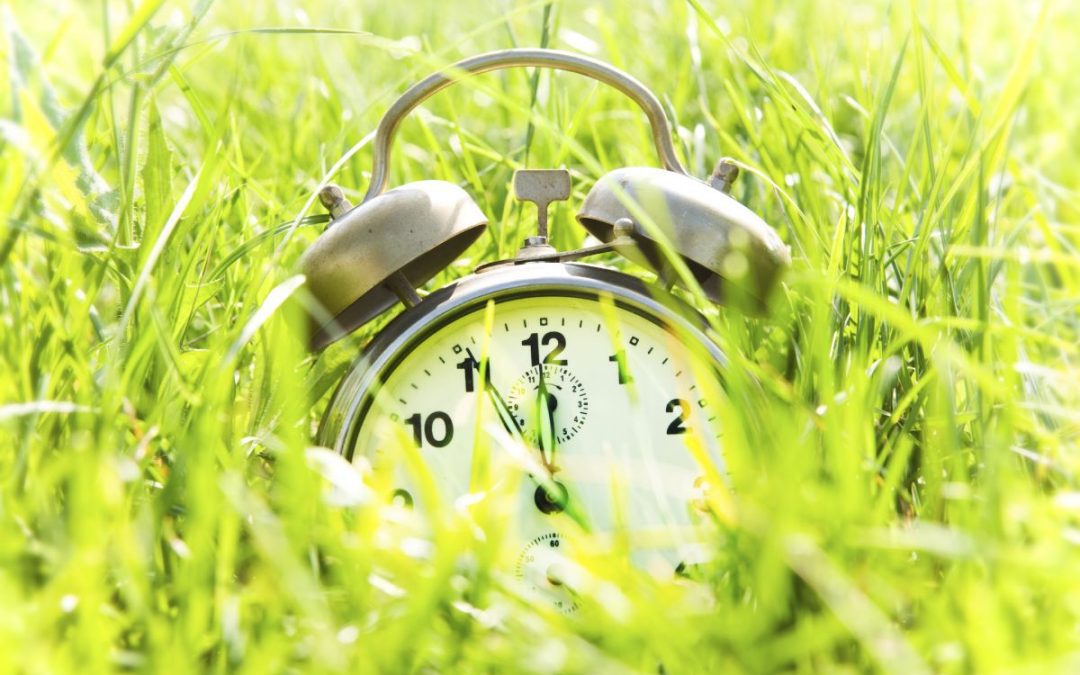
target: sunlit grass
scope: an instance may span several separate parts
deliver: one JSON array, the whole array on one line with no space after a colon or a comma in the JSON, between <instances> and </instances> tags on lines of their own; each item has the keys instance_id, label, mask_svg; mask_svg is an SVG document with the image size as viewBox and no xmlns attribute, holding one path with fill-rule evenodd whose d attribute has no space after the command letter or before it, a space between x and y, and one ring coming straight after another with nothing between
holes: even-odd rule
<instances>
[{"instance_id":1,"label":"sunlit grass","mask_svg":"<svg viewBox=\"0 0 1080 675\"><path fill-rule=\"evenodd\" d=\"M1080 667L1080 489L1080 347L1080 222L1076 139L1080 133L1080 10L1072 3L642 2L600 4L527 2L245 3L17 3L2 8L4 96L0 111L0 670L325 671L608 671L833 670L1070 672ZM586 602L570 617L529 599L511 580L515 546L495 493L486 505L424 516L384 503L391 486L328 453L308 450L329 394L380 322L315 357L304 350L303 286L294 264L325 223L315 195L328 180L340 184L355 203L367 188L371 149L363 141L397 93L438 66L488 49L543 45L587 52L629 71L660 94L676 127L681 158L701 178L726 154L744 167L733 193L779 230L795 261L765 318L714 308L684 293L712 321L730 363L721 418L731 489L717 498L713 561L678 583L630 568L617 539L571 535L586 578ZM401 127L390 184L436 177L463 185L494 223L462 260L427 286L431 290L517 248L535 213L506 197L514 168L570 167L576 194L553 210L553 241L565 249L585 238L572 213L602 170L657 163L644 118L617 94L566 73L538 78L522 71L484 75L436 97Z\"/></svg>"}]
</instances>

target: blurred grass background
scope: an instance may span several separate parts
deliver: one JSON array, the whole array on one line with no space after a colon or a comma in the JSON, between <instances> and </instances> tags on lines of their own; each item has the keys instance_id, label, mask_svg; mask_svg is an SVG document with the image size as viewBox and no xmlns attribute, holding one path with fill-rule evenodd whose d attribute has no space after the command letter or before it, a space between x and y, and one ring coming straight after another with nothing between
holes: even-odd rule
<instances>
[{"instance_id":1,"label":"blurred grass background","mask_svg":"<svg viewBox=\"0 0 1080 675\"><path fill-rule=\"evenodd\" d=\"M642 1L601 3L543 2L76 2L18 0L0 5L5 86L0 111L0 664L2 672L193 671L701 672L712 671L1074 672L1080 668L1079 308L1080 298L1077 135L1080 130L1080 6L1069 2ZM542 44L612 61L653 88L667 105L687 167L700 177L724 154L745 166L734 193L780 231L796 261L767 318L707 308L735 365L767 383L765 394L725 413L725 438L735 497L718 521L714 560L690 583L654 579L621 565L619 550L596 547L587 565L595 584L581 611L568 617L529 603L511 584L500 528L483 537L475 513L454 510L436 518L432 555L417 546L417 523L366 498L350 468L306 449L330 391L375 326L314 358L301 347L295 259L322 228L313 194L330 179L356 199L365 191L371 153L360 143L398 92L439 66L488 49ZM505 197L513 168L568 165L577 196L555 213L555 243L569 247L584 238L572 210L603 169L656 162L644 120L627 102L580 77L511 71L483 76L438 96L403 125L391 182L435 177L460 182L497 224L432 289L515 247L533 221Z\"/></svg>"}]
</instances>

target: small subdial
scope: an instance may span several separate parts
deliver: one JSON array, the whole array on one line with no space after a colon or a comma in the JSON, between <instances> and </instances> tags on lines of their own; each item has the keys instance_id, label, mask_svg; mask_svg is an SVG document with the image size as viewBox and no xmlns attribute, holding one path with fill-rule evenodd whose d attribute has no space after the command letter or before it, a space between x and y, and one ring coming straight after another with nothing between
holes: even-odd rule
<instances>
[{"instance_id":1,"label":"small subdial","mask_svg":"<svg viewBox=\"0 0 1080 675\"><path fill-rule=\"evenodd\" d=\"M573 566L567 555L565 540L558 533L550 532L534 539L520 552L515 568L515 577L524 587L526 591L551 602L556 609L566 614L576 611L579 607L577 596L570 583L573 576Z\"/></svg>"},{"instance_id":2,"label":"small subdial","mask_svg":"<svg viewBox=\"0 0 1080 675\"><path fill-rule=\"evenodd\" d=\"M544 363L541 367L534 366L521 375L510 388L507 395L507 407L521 429L525 440L534 443L539 439L541 426L549 415L553 422L554 440L562 444L574 437L585 424L589 409L588 397L583 383L566 366ZM542 366L546 400L540 400Z\"/></svg>"}]
</instances>

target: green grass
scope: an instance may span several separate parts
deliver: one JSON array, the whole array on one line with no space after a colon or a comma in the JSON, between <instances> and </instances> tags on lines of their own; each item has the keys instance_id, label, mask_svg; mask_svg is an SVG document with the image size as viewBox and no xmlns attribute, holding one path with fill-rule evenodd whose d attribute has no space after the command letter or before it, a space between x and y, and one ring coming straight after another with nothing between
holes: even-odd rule
<instances>
[{"instance_id":1,"label":"green grass","mask_svg":"<svg viewBox=\"0 0 1080 675\"><path fill-rule=\"evenodd\" d=\"M34 3L2 5L4 93L0 113L0 671L454 671L684 672L711 671L1075 672L1080 667L1080 255L1079 79L1080 11L1075 3L794 1L559 3L529 2L197 3ZM736 391L723 423L734 494L717 518L714 559L693 583L658 580L621 565L619 548L584 544L594 584L581 612L566 618L520 596L506 571L511 539L493 513L444 512L433 524L434 555L411 555L416 525L375 504L334 505L323 496L344 467L317 463L305 452L330 391L376 325L313 358L302 349L297 258L323 227L314 194L331 179L357 200L366 188L371 149L358 145L396 94L439 65L488 49L542 44L588 52L628 70L659 93L677 125L681 156L702 177L722 154L746 167L734 193L776 227L792 249L794 264L764 319L706 307L733 365L764 383L762 392ZM656 162L643 118L617 95L571 75L542 76L532 115L533 78L524 71L485 75L440 95L402 127L391 182L436 177L465 185L496 225L430 289L514 249L533 216L506 198L513 168L568 165L575 173L575 198L555 211L555 243L569 247L584 238L571 210L603 169Z\"/></svg>"}]
</instances>

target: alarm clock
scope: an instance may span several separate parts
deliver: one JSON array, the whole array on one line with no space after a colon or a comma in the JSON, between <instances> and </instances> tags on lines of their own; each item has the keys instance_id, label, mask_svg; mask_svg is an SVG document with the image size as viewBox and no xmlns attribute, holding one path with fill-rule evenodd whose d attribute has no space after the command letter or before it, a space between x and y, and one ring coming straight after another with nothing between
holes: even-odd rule
<instances>
[{"instance_id":1,"label":"alarm clock","mask_svg":"<svg viewBox=\"0 0 1080 675\"><path fill-rule=\"evenodd\" d=\"M372 179L362 203L353 207L333 185L319 193L333 220L300 259L315 306L310 345L318 350L399 305L401 311L362 349L330 401L319 430L319 442L349 458L378 464L403 444L421 461L442 497L450 500L474 492L480 449L513 457L521 467L521 505L517 527L522 546L513 574L524 583L545 593L565 612L578 606L565 577L566 544L558 522L568 514L594 531L611 531L617 519L630 533L693 523L702 486L723 475L723 429L718 422L726 360L703 317L670 291L675 284L697 289L713 302L736 296L762 307L789 261L789 252L773 228L728 193L737 165L724 159L706 181L691 177L678 161L661 103L643 84L613 66L579 55L546 49L512 49L465 59L409 88L385 113L374 136ZM516 171L513 178L513 195L537 206L537 230L511 259L485 262L470 275L422 296L416 290L457 259L488 227L488 219L461 186L427 179L386 190L393 136L402 118L429 96L472 74L510 67L541 67L576 72L617 88L646 114L662 167L621 167L594 181L576 218L591 237L583 248L559 252L548 241L548 207L572 195L571 175L565 169ZM400 505L431 510L413 475L398 463L393 494ZM646 272L641 277L583 261L608 251L618 253ZM686 559L676 547L662 555L673 571ZM626 503L614 505L614 485Z\"/></svg>"}]
</instances>

